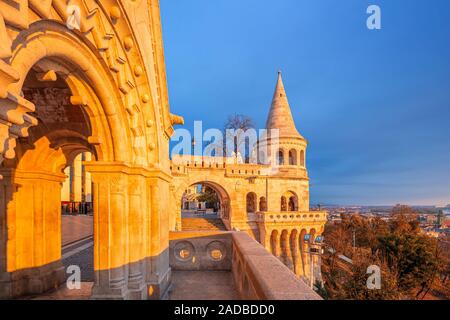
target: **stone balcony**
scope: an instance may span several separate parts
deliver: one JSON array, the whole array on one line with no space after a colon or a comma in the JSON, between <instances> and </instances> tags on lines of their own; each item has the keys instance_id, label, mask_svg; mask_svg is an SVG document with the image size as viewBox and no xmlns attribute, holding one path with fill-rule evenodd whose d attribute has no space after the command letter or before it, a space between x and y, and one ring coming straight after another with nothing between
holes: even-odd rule
<instances>
[{"instance_id":1,"label":"stone balcony","mask_svg":"<svg viewBox=\"0 0 450 320\"><path fill-rule=\"evenodd\" d=\"M181 299L186 300L228 299L233 300L241 299L250 300L318 300L322 298L317 294L276 257L268 252L264 247L245 233L241 232L193 232L171 232L170 237L170 263L173 274L172 286L169 292L169 298L175 300Z\"/></svg>"}]
</instances>

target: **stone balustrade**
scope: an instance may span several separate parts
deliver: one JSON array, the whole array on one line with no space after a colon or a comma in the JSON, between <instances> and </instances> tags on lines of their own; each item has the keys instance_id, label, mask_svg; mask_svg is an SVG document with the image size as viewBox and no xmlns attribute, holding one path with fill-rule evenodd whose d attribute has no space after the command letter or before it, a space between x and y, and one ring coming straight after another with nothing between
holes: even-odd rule
<instances>
[{"instance_id":1,"label":"stone balustrade","mask_svg":"<svg viewBox=\"0 0 450 320\"><path fill-rule=\"evenodd\" d=\"M327 212L323 211L313 211L305 212L289 211L284 212L258 212L256 218L258 222L273 223L277 223L284 222L288 223L299 222L327 222Z\"/></svg>"},{"instance_id":2,"label":"stone balustrade","mask_svg":"<svg viewBox=\"0 0 450 320\"><path fill-rule=\"evenodd\" d=\"M256 300L321 300L320 296L316 293L277 258L271 254L260 244L244 232L171 232L170 237L170 264L173 271L224 271L232 272L235 287L241 299Z\"/></svg>"}]
</instances>

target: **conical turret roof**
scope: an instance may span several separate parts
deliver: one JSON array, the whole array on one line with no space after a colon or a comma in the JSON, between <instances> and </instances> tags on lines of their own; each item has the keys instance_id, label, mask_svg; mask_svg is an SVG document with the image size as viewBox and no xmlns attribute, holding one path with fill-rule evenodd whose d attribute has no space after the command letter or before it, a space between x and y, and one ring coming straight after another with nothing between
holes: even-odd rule
<instances>
[{"instance_id":1,"label":"conical turret roof","mask_svg":"<svg viewBox=\"0 0 450 320\"><path fill-rule=\"evenodd\" d=\"M278 73L278 78L272 102L271 107L266 124L266 129L279 129L279 136L284 137L303 138L297 130L292 116L291 110L286 93L282 79L282 74L280 70Z\"/></svg>"}]
</instances>

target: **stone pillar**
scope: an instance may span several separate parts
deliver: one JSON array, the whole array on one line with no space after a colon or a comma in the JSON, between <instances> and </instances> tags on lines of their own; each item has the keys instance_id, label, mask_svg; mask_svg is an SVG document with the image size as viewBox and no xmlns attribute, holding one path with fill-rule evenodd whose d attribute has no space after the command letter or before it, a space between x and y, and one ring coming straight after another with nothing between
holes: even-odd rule
<instances>
[{"instance_id":1,"label":"stone pillar","mask_svg":"<svg viewBox=\"0 0 450 320\"><path fill-rule=\"evenodd\" d=\"M165 296L171 280L171 270L169 266L169 216L170 212L169 207L169 182L162 179L149 177L147 180L147 188L149 191L149 201L150 211L149 222L147 227L149 231L147 240L148 250L146 262L146 275L145 279L147 286L148 299L162 299Z\"/></svg>"},{"instance_id":2,"label":"stone pillar","mask_svg":"<svg viewBox=\"0 0 450 320\"><path fill-rule=\"evenodd\" d=\"M302 267L301 269L302 273L301 276L307 281L308 276L309 272L309 250L308 245L304 240L304 236L306 233L301 231L300 236L299 243L301 262Z\"/></svg>"},{"instance_id":3,"label":"stone pillar","mask_svg":"<svg viewBox=\"0 0 450 320\"><path fill-rule=\"evenodd\" d=\"M92 202L92 183L91 174L88 172L87 172L85 167L84 166L85 182L84 188L85 192L85 201L88 202ZM85 162L88 162L92 161L92 154L88 152L86 153L85 154Z\"/></svg>"},{"instance_id":4,"label":"stone pillar","mask_svg":"<svg viewBox=\"0 0 450 320\"><path fill-rule=\"evenodd\" d=\"M290 243L289 232L285 230L281 234L281 260L288 268L292 270L293 269L292 260L292 256Z\"/></svg>"},{"instance_id":5,"label":"stone pillar","mask_svg":"<svg viewBox=\"0 0 450 320\"><path fill-rule=\"evenodd\" d=\"M82 155L81 153L76 156L76 157L73 162L73 186L74 188L73 193L74 197L73 201L75 202L74 207L74 208L78 214L81 213L80 210L81 209L79 204L82 202L82 189L83 179L82 174L83 176L82 159Z\"/></svg>"},{"instance_id":6,"label":"stone pillar","mask_svg":"<svg viewBox=\"0 0 450 320\"><path fill-rule=\"evenodd\" d=\"M11 298L26 294L39 294L60 285L65 280L65 273L61 261L61 218L60 209L61 185L65 178L63 174L48 173L41 171L3 169L1 173L4 178L1 182L0 189L0 236L0 298Z\"/></svg>"},{"instance_id":7,"label":"stone pillar","mask_svg":"<svg viewBox=\"0 0 450 320\"><path fill-rule=\"evenodd\" d=\"M128 240L129 266L128 288L130 292L130 298L140 300L146 298L146 287L144 279L144 272L145 262L143 259L146 253L145 232L145 217L148 213L146 199L146 194L145 177L138 175L131 175L128 177L129 199L129 208L128 221L129 225Z\"/></svg>"},{"instance_id":8,"label":"stone pillar","mask_svg":"<svg viewBox=\"0 0 450 320\"><path fill-rule=\"evenodd\" d=\"M291 238L289 232L288 232L285 238L285 262L286 266L294 272L294 267L292 250L291 245Z\"/></svg>"},{"instance_id":9,"label":"stone pillar","mask_svg":"<svg viewBox=\"0 0 450 320\"><path fill-rule=\"evenodd\" d=\"M94 259L95 281L92 298L105 299L147 299L147 276L152 267L155 254L153 243L157 244L161 238L159 226L154 226L153 222L158 222L160 211L156 213L151 201L152 197L168 203L161 195L158 189L152 196L148 177L152 173L141 167L135 167L120 163L86 162L86 170L90 172L94 187ZM168 237L168 221L163 227ZM167 263L164 267L168 269L168 256Z\"/></svg>"},{"instance_id":10,"label":"stone pillar","mask_svg":"<svg viewBox=\"0 0 450 320\"><path fill-rule=\"evenodd\" d=\"M70 167L66 167L64 171L64 173L66 176L67 177L63 183L62 187L61 196L61 201L69 202L70 200L70 169L71 171Z\"/></svg>"},{"instance_id":11,"label":"stone pillar","mask_svg":"<svg viewBox=\"0 0 450 320\"><path fill-rule=\"evenodd\" d=\"M294 268L294 271L297 276L303 276L303 268L301 258L301 254L299 244L299 233L297 232L292 238L292 252Z\"/></svg>"},{"instance_id":12,"label":"stone pillar","mask_svg":"<svg viewBox=\"0 0 450 320\"><path fill-rule=\"evenodd\" d=\"M310 243L308 242L306 243L304 243L303 250L304 250L302 255L303 259L304 278L308 284L310 283L311 275L311 260L310 247Z\"/></svg>"},{"instance_id":13,"label":"stone pillar","mask_svg":"<svg viewBox=\"0 0 450 320\"><path fill-rule=\"evenodd\" d=\"M86 165L86 169L91 172L91 176L93 181L94 195L94 263L95 281L92 293L92 299L124 299L128 297L128 252L128 175L124 172L126 168L122 164L92 163Z\"/></svg>"}]
</instances>

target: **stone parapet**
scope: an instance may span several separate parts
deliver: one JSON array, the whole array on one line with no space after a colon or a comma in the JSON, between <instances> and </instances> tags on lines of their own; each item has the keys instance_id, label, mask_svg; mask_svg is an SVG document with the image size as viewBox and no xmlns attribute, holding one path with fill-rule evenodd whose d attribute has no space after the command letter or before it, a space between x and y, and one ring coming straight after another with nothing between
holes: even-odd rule
<instances>
[{"instance_id":1,"label":"stone parapet","mask_svg":"<svg viewBox=\"0 0 450 320\"><path fill-rule=\"evenodd\" d=\"M278 259L267 251L262 245L258 243L245 233L237 232L232 233L233 243L233 259L232 270L236 286L242 299L259 300L321 300L321 297L309 287Z\"/></svg>"},{"instance_id":2,"label":"stone parapet","mask_svg":"<svg viewBox=\"0 0 450 320\"><path fill-rule=\"evenodd\" d=\"M268 252L264 247L244 232L172 232L170 236L170 265L173 270L194 271L229 271L233 273L235 287L242 299L259 300L320 300L320 297L276 257Z\"/></svg>"}]
</instances>

